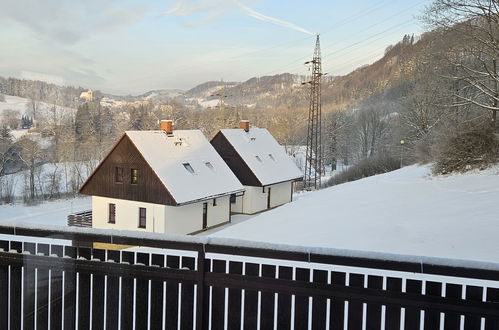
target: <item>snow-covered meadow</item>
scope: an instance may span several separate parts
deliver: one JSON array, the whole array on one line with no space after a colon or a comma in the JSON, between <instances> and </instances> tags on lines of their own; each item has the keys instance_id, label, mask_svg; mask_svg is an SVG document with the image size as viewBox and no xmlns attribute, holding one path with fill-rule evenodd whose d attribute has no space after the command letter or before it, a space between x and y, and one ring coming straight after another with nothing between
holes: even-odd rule
<instances>
[{"instance_id":1,"label":"snow-covered meadow","mask_svg":"<svg viewBox=\"0 0 499 330\"><path fill-rule=\"evenodd\" d=\"M462 259L499 263L499 239L499 166L484 171L448 176L431 176L429 166L410 166L399 170L328 188L320 191L296 194L294 202L254 216L234 215L232 224L203 233L211 237L228 238L313 247L342 249L407 255ZM59 225L65 226L68 213L91 209L90 197L46 202L35 206L13 205L0 205L0 221Z\"/></svg>"},{"instance_id":2,"label":"snow-covered meadow","mask_svg":"<svg viewBox=\"0 0 499 330\"><path fill-rule=\"evenodd\" d=\"M499 253L499 166L480 172L448 176L430 176L430 166L409 166L396 171L332 187L316 192L304 194L296 201L261 214L245 221L210 234L214 237L232 238L284 244L379 252L386 253L474 260L499 263Z\"/></svg>"},{"instance_id":3,"label":"snow-covered meadow","mask_svg":"<svg viewBox=\"0 0 499 330\"><path fill-rule=\"evenodd\" d=\"M37 111L37 117L42 118L52 118L56 117L57 121L63 120L67 116L74 116L76 112L75 108L64 107L51 104L43 102L36 101ZM5 102L0 101L0 114L5 110L13 110L18 111L22 115L30 115L30 100L28 99L15 96L8 95L4 95L5 99ZM53 109L55 109L55 114L54 116Z\"/></svg>"},{"instance_id":4,"label":"snow-covered meadow","mask_svg":"<svg viewBox=\"0 0 499 330\"><path fill-rule=\"evenodd\" d=\"M82 197L80 198L71 198L52 201L47 201L36 205L30 206L15 204L8 204L0 205L0 222L17 223L26 223L43 225L60 226L67 226L67 216L71 213L85 211L91 209L91 197Z\"/></svg>"}]
</instances>

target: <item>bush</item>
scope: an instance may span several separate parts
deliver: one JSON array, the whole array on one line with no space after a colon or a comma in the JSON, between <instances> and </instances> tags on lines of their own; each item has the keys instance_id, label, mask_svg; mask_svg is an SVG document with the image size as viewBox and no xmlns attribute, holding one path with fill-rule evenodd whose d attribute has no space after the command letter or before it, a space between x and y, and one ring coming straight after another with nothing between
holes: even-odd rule
<instances>
[{"instance_id":1,"label":"bush","mask_svg":"<svg viewBox=\"0 0 499 330\"><path fill-rule=\"evenodd\" d=\"M331 186L356 180L374 175L389 172L400 168L400 159L393 158L393 157L386 153L382 153L362 160L357 164L353 166L333 177L328 181L327 185Z\"/></svg>"},{"instance_id":2,"label":"bush","mask_svg":"<svg viewBox=\"0 0 499 330\"><path fill-rule=\"evenodd\" d=\"M436 174L446 174L456 172L464 172L473 169L483 169L492 164L497 163L497 154L499 145L496 136L491 128L477 127L464 129L460 132L449 137L445 140L436 157L436 162L433 171Z\"/></svg>"}]
</instances>

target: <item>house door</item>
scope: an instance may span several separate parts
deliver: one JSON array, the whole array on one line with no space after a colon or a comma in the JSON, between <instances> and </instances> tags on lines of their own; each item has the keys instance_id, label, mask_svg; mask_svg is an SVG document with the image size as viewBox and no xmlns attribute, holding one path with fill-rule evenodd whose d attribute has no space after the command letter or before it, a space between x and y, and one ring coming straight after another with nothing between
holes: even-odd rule
<instances>
[{"instance_id":1,"label":"house door","mask_svg":"<svg viewBox=\"0 0 499 330\"><path fill-rule=\"evenodd\" d=\"M267 208L270 209L271 205L270 207L271 203L271 187L266 188L268 189L267 204Z\"/></svg>"},{"instance_id":2,"label":"house door","mask_svg":"<svg viewBox=\"0 0 499 330\"><path fill-rule=\"evenodd\" d=\"M201 228L205 229L207 226L207 217L208 203L206 202L207 203L203 203L203 227Z\"/></svg>"}]
</instances>

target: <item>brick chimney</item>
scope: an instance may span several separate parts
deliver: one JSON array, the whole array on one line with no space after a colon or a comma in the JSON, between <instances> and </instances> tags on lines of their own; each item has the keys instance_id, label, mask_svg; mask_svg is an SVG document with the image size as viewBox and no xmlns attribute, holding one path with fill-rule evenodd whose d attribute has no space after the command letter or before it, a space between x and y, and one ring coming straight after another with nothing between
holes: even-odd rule
<instances>
[{"instance_id":1,"label":"brick chimney","mask_svg":"<svg viewBox=\"0 0 499 330\"><path fill-rule=\"evenodd\" d=\"M242 130L243 128L245 132L248 132L250 128L250 124L249 120L241 120L239 126Z\"/></svg>"},{"instance_id":2,"label":"brick chimney","mask_svg":"<svg viewBox=\"0 0 499 330\"><path fill-rule=\"evenodd\" d=\"M172 134L173 132L173 121L171 120L161 120L160 125L160 129L168 134Z\"/></svg>"}]
</instances>

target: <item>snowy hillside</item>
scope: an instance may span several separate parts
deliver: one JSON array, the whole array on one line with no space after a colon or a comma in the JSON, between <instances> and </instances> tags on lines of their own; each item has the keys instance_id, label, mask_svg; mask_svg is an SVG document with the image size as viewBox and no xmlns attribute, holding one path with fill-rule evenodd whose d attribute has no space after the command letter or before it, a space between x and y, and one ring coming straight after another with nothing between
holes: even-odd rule
<instances>
[{"instance_id":1,"label":"snowy hillside","mask_svg":"<svg viewBox=\"0 0 499 330\"><path fill-rule=\"evenodd\" d=\"M22 115L27 115L32 116L29 111L30 107L31 107L29 99L19 97L15 96L5 95L5 102L0 101L0 115L5 110L13 110L17 111ZM54 107L54 105L49 103L41 102L36 101L37 111L37 117L42 118L53 118L54 116L52 110ZM71 115L72 117L76 113L76 109L72 108L59 106L55 106L56 112L55 118L59 121L63 120L67 116Z\"/></svg>"},{"instance_id":2,"label":"snowy hillside","mask_svg":"<svg viewBox=\"0 0 499 330\"><path fill-rule=\"evenodd\" d=\"M328 188L321 191L304 194L292 203L261 214L250 219L212 234L212 236L288 244L415 255L498 262L499 239L499 167L476 173L443 177L432 177L428 166L410 166L396 171Z\"/></svg>"}]
</instances>

